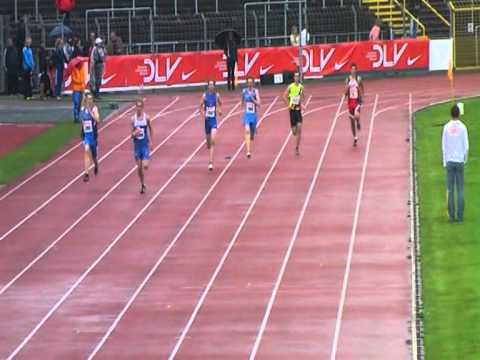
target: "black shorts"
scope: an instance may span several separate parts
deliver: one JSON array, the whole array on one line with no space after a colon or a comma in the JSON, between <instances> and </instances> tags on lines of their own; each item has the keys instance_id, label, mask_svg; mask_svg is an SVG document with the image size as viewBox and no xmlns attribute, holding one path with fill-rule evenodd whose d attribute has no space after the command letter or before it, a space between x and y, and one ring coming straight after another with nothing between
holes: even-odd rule
<instances>
[{"instance_id":1,"label":"black shorts","mask_svg":"<svg viewBox=\"0 0 480 360\"><path fill-rule=\"evenodd\" d=\"M302 113L300 109L290 109L290 121L291 127L296 127L300 122L300 124L303 122Z\"/></svg>"}]
</instances>

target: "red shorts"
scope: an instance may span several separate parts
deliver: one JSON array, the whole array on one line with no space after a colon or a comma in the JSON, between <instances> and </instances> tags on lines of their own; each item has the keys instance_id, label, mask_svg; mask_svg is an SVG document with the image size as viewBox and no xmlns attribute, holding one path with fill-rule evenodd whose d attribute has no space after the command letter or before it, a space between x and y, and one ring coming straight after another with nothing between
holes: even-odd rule
<instances>
[{"instance_id":1,"label":"red shorts","mask_svg":"<svg viewBox=\"0 0 480 360\"><path fill-rule=\"evenodd\" d=\"M358 99L349 99L348 102L348 109L350 114L353 115L354 115L357 110L360 111L360 103Z\"/></svg>"}]
</instances>

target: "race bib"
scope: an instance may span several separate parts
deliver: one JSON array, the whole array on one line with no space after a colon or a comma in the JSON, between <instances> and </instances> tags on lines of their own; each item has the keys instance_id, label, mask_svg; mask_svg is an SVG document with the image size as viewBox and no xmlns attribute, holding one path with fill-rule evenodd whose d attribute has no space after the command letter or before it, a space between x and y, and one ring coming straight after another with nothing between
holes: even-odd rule
<instances>
[{"instance_id":1,"label":"race bib","mask_svg":"<svg viewBox=\"0 0 480 360\"><path fill-rule=\"evenodd\" d=\"M247 102L246 105L246 112L249 113L255 113L255 104L251 102Z\"/></svg>"},{"instance_id":2,"label":"race bib","mask_svg":"<svg viewBox=\"0 0 480 360\"><path fill-rule=\"evenodd\" d=\"M296 95L298 96L293 96L292 99L292 104L295 105L299 105L300 103L300 96Z\"/></svg>"},{"instance_id":3,"label":"race bib","mask_svg":"<svg viewBox=\"0 0 480 360\"><path fill-rule=\"evenodd\" d=\"M355 86L351 86L350 88L349 97L352 99L357 99L358 97L358 87Z\"/></svg>"},{"instance_id":4,"label":"race bib","mask_svg":"<svg viewBox=\"0 0 480 360\"><path fill-rule=\"evenodd\" d=\"M93 130L93 125L91 120L85 120L87 121L83 121L83 129L84 133L91 133Z\"/></svg>"},{"instance_id":5,"label":"race bib","mask_svg":"<svg viewBox=\"0 0 480 360\"><path fill-rule=\"evenodd\" d=\"M216 109L216 107L214 106L207 106L206 109L206 117L213 118L215 117Z\"/></svg>"},{"instance_id":6,"label":"race bib","mask_svg":"<svg viewBox=\"0 0 480 360\"><path fill-rule=\"evenodd\" d=\"M138 134L136 138L138 139L136 140L143 140L145 137L145 130L143 128L139 127L136 129L139 130Z\"/></svg>"}]
</instances>

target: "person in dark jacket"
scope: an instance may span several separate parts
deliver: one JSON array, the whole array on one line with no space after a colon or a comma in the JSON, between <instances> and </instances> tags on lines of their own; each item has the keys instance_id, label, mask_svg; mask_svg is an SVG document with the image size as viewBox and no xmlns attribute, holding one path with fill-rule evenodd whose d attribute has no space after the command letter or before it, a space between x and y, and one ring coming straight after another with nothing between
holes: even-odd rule
<instances>
[{"instance_id":1,"label":"person in dark jacket","mask_svg":"<svg viewBox=\"0 0 480 360\"><path fill-rule=\"evenodd\" d=\"M24 97L27 101L32 99L32 73L35 66L35 62L33 54L31 47L32 42L32 38L28 35L25 40L25 45L22 51L23 63L23 70L24 92Z\"/></svg>"},{"instance_id":2,"label":"person in dark jacket","mask_svg":"<svg viewBox=\"0 0 480 360\"><path fill-rule=\"evenodd\" d=\"M17 50L15 46L12 38L8 38L6 47L4 50L4 69L6 73L7 83L7 94L13 95L18 93L18 83L19 59Z\"/></svg>"},{"instance_id":3,"label":"person in dark jacket","mask_svg":"<svg viewBox=\"0 0 480 360\"><path fill-rule=\"evenodd\" d=\"M235 67L237 60L237 45L233 37L233 33L230 32L226 41L225 46L224 52L226 57L227 67L227 73L228 75L227 80L228 90L235 90Z\"/></svg>"},{"instance_id":4,"label":"person in dark jacket","mask_svg":"<svg viewBox=\"0 0 480 360\"><path fill-rule=\"evenodd\" d=\"M38 55L40 79L39 88L40 86L40 98L45 101L49 94L50 90L50 80L48 74L48 66L49 58L48 53L44 46L39 47Z\"/></svg>"},{"instance_id":5,"label":"person in dark jacket","mask_svg":"<svg viewBox=\"0 0 480 360\"><path fill-rule=\"evenodd\" d=\"M67 62L64 51L64 44L62 38L57 38L55 45L55 49L53 55L53 61L55 65L55 95L57 100L61 100L64 73L65 63Z\"/></svg>"},{"instance_id":6,"label":"person in dark jacket","mask_svg":"<svg viewBox=\"0 0 480 360\"><path fill-rule=\"evenodd\" d=\"M95 41L95 47L92 51L89 64L90 68L90 81L94 96L97 100L99 98L102 81L107 53L104 47L102 38L97 38Z\"/></svg>"}]
</instances>

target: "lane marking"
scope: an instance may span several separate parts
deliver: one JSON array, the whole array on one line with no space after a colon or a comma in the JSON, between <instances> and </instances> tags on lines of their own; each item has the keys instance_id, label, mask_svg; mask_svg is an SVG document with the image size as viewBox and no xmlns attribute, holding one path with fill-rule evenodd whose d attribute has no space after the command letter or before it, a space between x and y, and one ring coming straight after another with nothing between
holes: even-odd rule
<instances>
[{"instance_id":1,"label":"lane marking","mask_svg":"<svg viewBox=\"0 0 480 360\"><path fill-rule=\"evenodd\" d=\"M206 141L204 139L200 144L154 195L126 226L107 247L101 254L74 283L69 289L55 304L22 341L8 357L6 360L11 360L18 354L40 329L60 307L65 301L90 273L108 254L112 249L123 237L127 232L140 218L143 214L164 191L176 177L201 149L205 145ZM223 119L219 126L220 127L231 115L241 103L239 101Z\"/></svg>"},{"instance_id":2,"label":"lane marking","mask_svg":"<svg viewBox=\"0 0 480 360\"><path fill-rule=\"evenodd\" d=\"M0 241L2 241L26 222L34 216L54 200L63 192L71 186L84 175L84 171L83 171L66 184L59 190L51 196L35 209L33 210L26 216L1 236L0 237ZM115 151L128 141L132 139L130 135L125 137L122 141L117 144L98 160L99 164L107 158ZM177 97L161 110L152 120L164 115L165 111L172 106L178 101L179 97Z\"/></svg>"},{"instance_id":3,"label":"lane marking","mask_svg":"<svg viewBox=\"0 0 480 360\"><path fill-rule=\"evenodd\" d=\"M292 135L291 130L290 129L285 139L270 168L264 178L242 219L228 245L224 253L210 279L203 291L188 321L170 354L167 360L173 360L177 354L200 310L209 292L221 271L230 253L237 241L240 234L256 204L267 184L267 183L276 167ZM310 96L306 103L307 107L311 100L312 96Z\"/></svg>"},{"instance_id":4,"label":"lane marking","mask_svg":"<svg viewBox=\"0 0 480 360\"><path fill-rule=\"evenodd\" d=\"M0 202L6 198L26 184L36 177L41 174L67 156L83 144L79 142L61 155L59 157L52 161L18 184L0 197ZM118 115L114 117L111 121L109 121L97 131L100 133L101 132L125 116L129 112L134 109L135 106L130 106L124 111Z\"/></svg>"},{"instance_id":5,"label":"lane marking","mask_svg":"<svg viewBox=\"0 0 480 360\"><path fill-rule=\"evenodd\" d=\"M374 125L377 114L376 111L379 97L377 93L375 100L371 118L366 150L363 163L361 177L357 197L353 223L350 240L346 265L337 314L333 341L332 346L330 359L335 360L336 358L343 314L344 307L347 293L353 255L361 205L363 194L367 168L371 142L373 134Z\"/></svg>"},{"instance_id":6,"label":"lane marking","mask_svg":"<svg viewBox=\"0 0 480 360\"><path fill-rule=\"evenodd\" d=\"M171 250L193 220L208 198L223 177L232 165L245 146L243 141L236 152L211 186L197 205L181 228L159 258L142 282L137 288L105 334L89 356L88 360L93 359L103 346L120 321L154 274L162 263ZM271 115L270 111L278 99L277 96L271 103L257 125L260 126L265 118Z\"/></svg>"},{"instance_id":7,"label":"lane marking","mask_svg":"<svg viewBox=\"0 0 480 360\"><path fill-rule=\"evenodd\" d=\"M115 190L133 173L134 173L138 167L134 166L119 180L98 200L78 218L59 236L46 248L5 285L0 290L0 296L3 294L30 269L39 261L69 233L94 210ZM180 130L199 113L197 109L179 125L159 144L152 150L152 155L166 143Z\"/></svg>"},{"instance_id":8,"label":"lane marking","mask_svg":"<svg viewBox=\"0 0 480 360\"><path fill-rule=\"evenodd\" d=\"M327 153L330 144L333 136L337 121L341 114L341 109L345 100L345 96L342 96L337 107L336 113L331 125L328 135L318 162L301 210L298 218L288 247L269 300L253 346L249 358L251 360L255 359L264 333L279 289L282 281L292 252L294 247L307 209L310 203L311 198Z\"/></svg>"}]
</instances>

